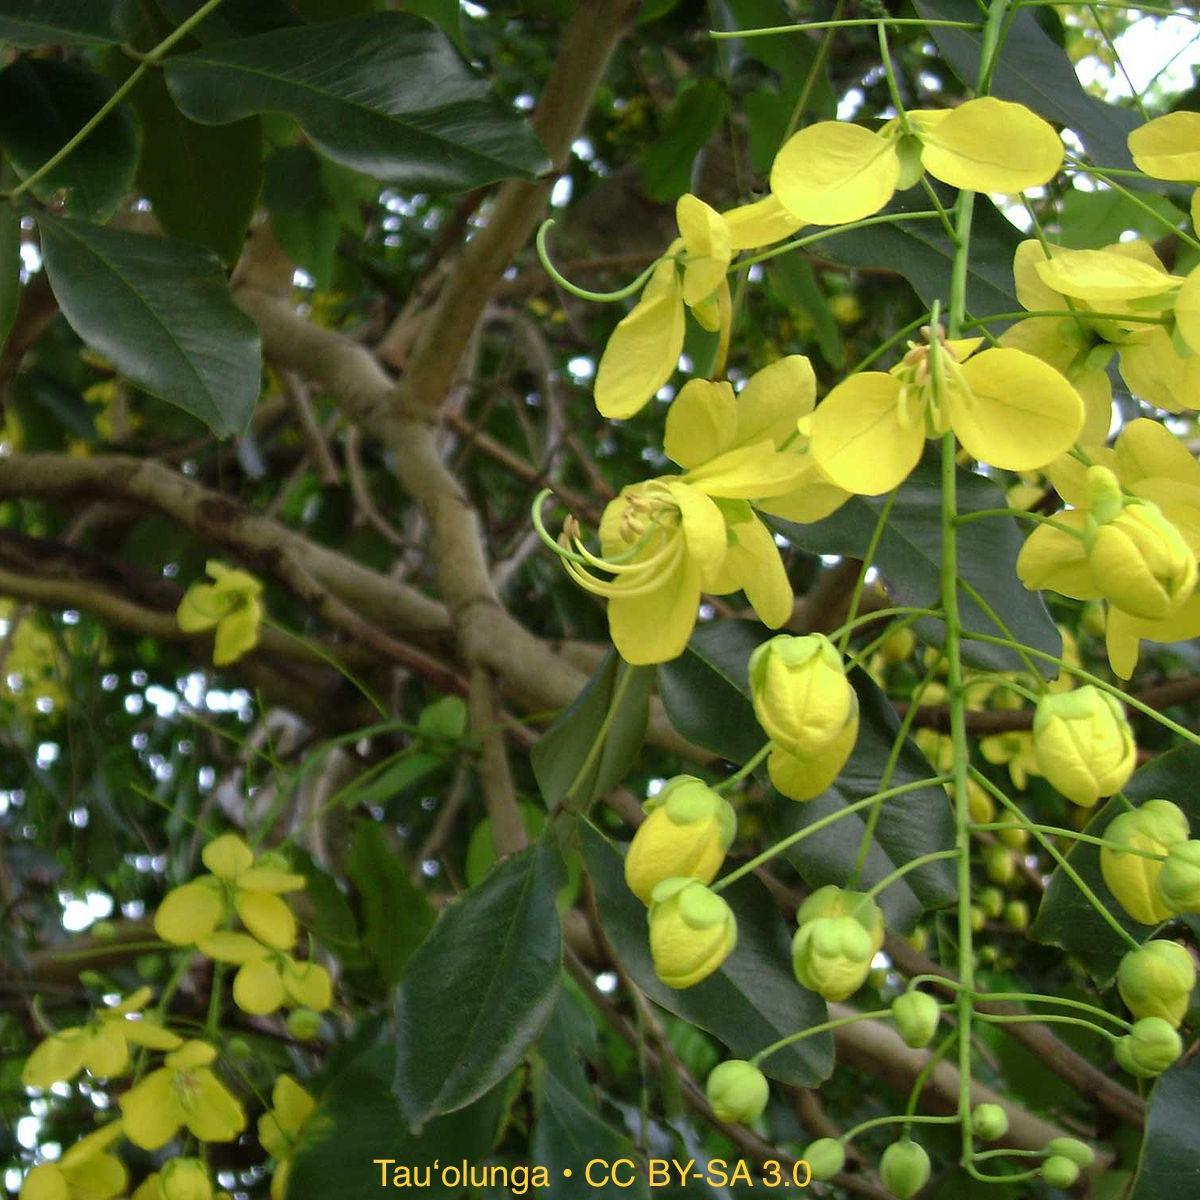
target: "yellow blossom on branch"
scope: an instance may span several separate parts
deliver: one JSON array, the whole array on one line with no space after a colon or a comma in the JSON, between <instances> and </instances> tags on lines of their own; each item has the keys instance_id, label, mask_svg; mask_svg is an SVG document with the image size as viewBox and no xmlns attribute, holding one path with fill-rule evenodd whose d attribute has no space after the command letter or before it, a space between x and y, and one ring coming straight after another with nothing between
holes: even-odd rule
<instances>
[{"instance_id":1,"label":"yellow blossom on branch","mask_svg":"<svg viewBox=\"0 0 1200 1200\"><path fill-rule=\"evenodd\" d=\"M213 583L198 582L189 587L178 607L177 618L180 629L187 633L197 633L215 629L213 660L215 666L229 665L257 646L263 614L261 599L262 583L247 572L210 560L205 567Z\"/></svg>"}]
</instances>

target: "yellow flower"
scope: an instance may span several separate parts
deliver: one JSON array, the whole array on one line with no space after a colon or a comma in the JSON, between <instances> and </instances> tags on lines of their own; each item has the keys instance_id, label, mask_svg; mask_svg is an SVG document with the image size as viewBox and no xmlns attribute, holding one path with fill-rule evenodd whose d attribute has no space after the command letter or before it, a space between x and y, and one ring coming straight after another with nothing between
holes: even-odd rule
<instances>
[{"instance_id":1,"label":"yellow flower","mask_svg":"<svg viewBox=\"0 0 1200 1200\"><path fill-rule=\"evenodd\" d=\"M1112 795L1127 782L1136 765L1136 744L1122 709L1116 698L1090 685L1065 693L1044 695L1039 701L1033 723L1034 748L1042 775L1066 798L1083 807L1093 807L1100 797Z\"/></svg>"},{"instance_id":2,"label":"yellow flower","mask_svg":"<svg viewBox=\"0 0 1200 1200\"><path fill-rule=\"evenodd\" d=\"M34 1167L25 1177L19 1192L19 1200L109 1200L124 1191L127 1183L126 1169L117 1157L106 1152L107 1148L122 1135L122 1123L117 1120L87 1135L68 1149L57 1162Z\"/></svg>"},{"instance_id":3,"label":"yellow flower","mask_svg":"<svg viewBox=\"0 0 1200 1200\"><path fill-rule=\"evenodd\" d=\"M1163 867L1161 860L1106 847L1101 847L1100 856L1102 875L1110 891L1129 915L1142 924L1157 925L1173 914L1158 891L1157 883ZM1172 846L1188 841L1189 825L1186 816L1175 804L1162 799L1151 799L1134 811L1122 813L1110 822L1104 835L1107 840L1129 849L1165 855Z\"/></svg>"},{"instance_id":4,"label":"yellow flower","mask_svg":"<svg viewBox=\"0 0 1200 1200\"><path fill-rule=\"evenodd\" d=\"M264 611L260 600L263 585L247 572L210 560L205 567L214 583L194 583L187 590L177 610L177 619L180 629L187 633L197 633L216 628L213 657L214 666L223 666L234 662L256 646Z\"/></svg>"},{"instance_id":5,"label":"yellow flower","mask_svg":"<svg viewBox=\"0 0 1200 1200\"><path fill-rule=\"evenodd\" d=\"M1007 765L1012 785L1019 790L1026 790L1030 776L1037 776L1042 774L1035 751L1033 735L1027 731L1012 730L980 738L979 749L986 761L995 765Z\"/></svg>"},{"instance_id":6,"label":"yellow flower","mask_svg":"<svg viewBox=\"0 0 1200 1200\"><path fill-rule=\"evenodd\" d=\"M684 775L669 780L658 794L645 802L646 819L637 830L625 858L626 883L644 904L649 904L653 890L664 878L691 877L708 884L717 874L736 832L736 816L730 803L697 778Z\"/></svg>"},{"instance_id":7,"label":"yellow flower","mask_svg":"<svg viewBox=\"0 0 1200 1200\"><path fill-rule=\"evenodd\" d=\"M819 122L795 133L778 152L771 171L771 188L786 210L799 220L820 225L835 225L866 218L884 207L897 189L915 186L924 171L953 186L986 192L1013 193L1048 182L1057 172L1063 160L1063 145L1051 126L1020 104L985 97L970 100L949 111L918 110L905 114L909 134L898 117L876 133L859 126L835 121Z\"/></svg>"},{"instance_id":8,"label":"yellow flower","mask_svg":"<svg viewBox=\"0 0 1200 1200\"><path fill-rule=\"evenodd\" d=\"M328 1009L332 1001L332 983L326 967L314 962L297 960L283 951L263 944L243 933L218 931L199 938L196 944L201 953L215 960L239 965L233 984L233 1000L244 1011L258 1016L273 1013L286 1002L318 1012Z\"/></svg>"},{"instance_id":9,"label":"yellow flower","mask_svg":"<svg viewBox=\"0 0 1200 1200\"><path fill-rule=\"evenodd\" d=\"M161 1171L150 1176L139 1187L131 1200L214 1200L212 1182L207 1169L201 1160L194 1158L175 1158L164 1165Z\"/></svg>"},{"instance_id":10,"label":"yellow flower","mask_svg":"<svg viewBox=\"0 0 1200 1200\"><path fill-rule=\"evenodd\" d=\"M276 1078L272 1095L272 1108L258 1120L258 1137L263 1147L276 1163L270 1190L271 1200L284 1200L292 1158L302 1141L303 1134L317 1103L293 1078L287 1075L281 1075Z\"/></svg>"},{"instance_id":11,"label":"yellow flower","mask_svg":"<svg viewBox=\"0 0 1200 1200\"><path fill-rule=\"evenodd\" d=\"M682 990L699 982L721 966L736 945L736 921L730 908L720 896L695 879L675 879L662 880L654 889L648 913L650 948L656 974L669 987Z\"/></svg>"},{"instance_id":12,"label":"yellow flower","mask_svg":"<svg viewBox=\"0 0 1200 1200\"><path fill-rule=\"evenodd\" d=\"M290 949L296 938L295 918L280 894L302 889L306 885L304 877L281 870L264 857L256 861L253 853L238 835L225 834L206 845L201 856L210 873L174 889L165 896L155 916L154 927L160 938L177 945L191 945L214 931L234 910L248 930L261 941L280 951Z\"/></svg>"},{"instance_id":13,"label":"yellow flower","mask_svg":"<svg viewBox=\"0 0 1200 1200\"><path fill-rule=\"evenodd\" d=\"M1043 466L1072 447L1084 423L1084 405L1077 390L1057 371L1029 353L1009 348L994 348L975 353L979 339L943 343L935 354L930 346L911 343L905 359L890 372L862 371L832 388L812 417L812 453L821 471L836 485L856 494L877 495L894 489L908 476L921 457L927 438L952 430L970 456L1017 472ZM940 397L934 376L935 357L941 373Z\"/></svg>"},{"instance_id":14,"label":"yellow flower","mask_svg":"<svg viewBox=\"0 0 1200 1200\"><path fill-rule=\"evenodd\" d=\"M93 1076L109 1078L121 1075L129 1064L129 1044L160 1050L171 1050L181 1045L181 1039L151 1018L134 1017L150 1000L153 991L148 987L143 987L113 1007L100 1009L87 1025L62 1029L46 1038L30 1055L21 1074L25 1086L45 1089L58 1082L70 1082L85 1066Z\"/></svg>"},{"instance_id":15,"label":"yellow flower","mask_svg":"<svg viewBox=\"0 0 1200 1200\"><path fill-rule=\"evenodd\" d=\"M217 1056L216 1050L204 1041L192 1040L166 1056L164 1066L154 1071L119 1098L125 1133L130 1141L145 1150L155 1150L169 1142L181 1127L185 1127L201 1142L231 1142L245 1127L246 1121L242 1106L217 1078L210 1068Z\"/></svg>"}]
</instances>

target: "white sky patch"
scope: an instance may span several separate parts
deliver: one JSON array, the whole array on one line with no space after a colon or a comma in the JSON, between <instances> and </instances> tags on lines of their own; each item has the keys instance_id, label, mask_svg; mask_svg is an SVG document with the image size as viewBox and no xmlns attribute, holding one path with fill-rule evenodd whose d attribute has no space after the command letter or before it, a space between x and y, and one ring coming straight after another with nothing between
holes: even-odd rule
<instances>
[{"instance_id":1,"label":"white sky patch","mask_svg":"<svg viewBox=\"0 0 1200 1200\"><path fill-rule=\"evenodd\" d=\"M1124 70L1111 70L1097 59L1089 57L1077 64L1077 75L1085 85L1095 83L1103 87L1109 100L1130 97L1130 84L1140 93L1151 84L1170 93L1186 90L1193 85L1192 68L1200 64L1200 24L1184 17L1153 18L1144 16L1114 40Z\"/></svg>"}]
</instances>

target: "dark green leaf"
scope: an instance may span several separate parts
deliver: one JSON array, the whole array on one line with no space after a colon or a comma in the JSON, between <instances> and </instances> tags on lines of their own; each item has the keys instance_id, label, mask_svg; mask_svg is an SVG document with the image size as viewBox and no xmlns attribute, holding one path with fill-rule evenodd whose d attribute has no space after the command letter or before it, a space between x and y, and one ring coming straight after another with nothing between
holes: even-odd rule
<instances>
[{"instance_id":1,"label":"dark green leaf","mask_svg":"<svg viewBox=\"0 0 1200 1200\"><path fill-rule=\"evenodd\" d=\"M694 161L727 111L728 100L722 85L715 79L701 79L682 87L666 114L660 135L643 153L639 162L645 195L660 202L672 202L691 189Z\"/></svg>"},{"instance_id":2,"label":"dark green leaf","mask_svg":"<svg viewBox=\"0 0 1200 1200\"><path fill-rule=\"evenodd\" d=\"M765 637L763 627L750 621L720 620L697 626L683 655L658 667L659 689L673 727L690 741L739 764L748 761L767 741L750 706L746 663L751 653Z\"/></svg>"},{"instance_id":3,"label":"dark green leaf","mask_svg":"<svg viewBox=\"0 0 1200 1200\"><path fill-rule=\"evenodd\" d=\"M819 45L817 40L802 36L786 35L775 37L763 37L720 43L722 48L736 46L744 56L758 61L775 71L779 78L782 95L790 97L791 106L807 85ZM720 7L728 11L722 25L725 29L751 29L787 25L795 20L791 7L783 0L726 0ZM832 118L835 114L835 105L826 72L822 71L811 86L807 111Z\"/></svg>"},{"instance_id":4,"label":"dark green leaf","mask_svg":"<svg viewBox=\"0 0 1200 1200\"><path fill-rule=\"evenodd\" d=\"M114 88L104 79L85 66L46 59L19 58L0 73L0 143L20 177L27 177L58 152L111 97ZM137 128L127 107L120 105L67 157L33 187L34 194L44 201L60 189L66 189L69 208L78 215L102 221L110 217L131 187L138 160Z\"/></svg>"},{"instance_id":5,"label":"dark green leaf","mask_svg":"<svg viewBox=\"0 0 1200 1200\"><path fill-rule=\"evenodd\" d=\"M306 886L300 903L311 908L311 916L301 909L301 918L314 937L348 969L358 969L366 964L357 924L349 903L333 876L321 869L307 852L293 846L290 852L292 869L306 878Z\"/></svg>"},{"instance_id":6,"label":"dark green leaf","mask_svg":"<svg viewBox=\"0 0 1200 1200\"><path fill-rule=\"evenodd\" d=\"M418 730L425 737L444 742L457 742L466 735L468 724L468 713L466 703L459 696L445 696L425 707L418 717Z\"/></svg>"},{"instance_id":7,"label":"dark green leaf","mask_svg":"<svg viewBox=\"0 0 1200 1200\"><path fill-rule=\"evenodd\" d=\"M768 175L775 157L784 142L794 107L794 99L764 88L747 94L740 103L746 118L751 160L754 170L764 176ZM780 262L783 258L772 261Z\"/></svg>"},{"instance_id":8,"label":"dark green leaf","mask_svg":"<svg viewBox=\"0 0 1200 1200\"><path fill-rule=\"evenodd\" d=\"M1162 236L1166 222L1179 223L1185 220L1184 212L1165 197L1153 194L1141 195L1137 204L1115 190L1088 192L1072 187L1062 202L1060 243L1073 248L1100 248L1119 241L1125 232L1131 230L1152 241ZM1143 207L1148 207L1162 219L1157 219Z\"/></svg>"},{"instance_id":9,"label":"dark green leaf","mask_svg":"<svg viewBox=\"0 0 1200 1200\"><path fill-rule=\"evenodd\" d=\"M625 884L621 856L601 833L587 822L579 823L584 863L594 885L600 919L621 963L638 986L656 1003L722 1039L735 1056L747 1057L787 1035L822 1022L828 1016L825 1002L796 983L791 970L789 938L772 899L754 878L743 879L723 893L738 918L738 940L735 950L715 974L682 992L667 987L655 975L648 945L646 910ZM832 1072L832 1043L828 1034L819 1034L772 1054L763 1064L763 1072L786 1083L812 1087Z\"/></svg>"},{"instance_id":10,"label":"dark green leaf","mask_svg":"<svg viewBox=\"0 0 1200 1200\"><path fill-rule=\"evenodd\" d=\"M486 84L471 74L443 34L421 18L399 13L378 13L363 17L281 30L219 44L173 58L166 65L167 84L180 107L192 120L221 125L258 112L280 111L292 115L321 151L344 165L413 190L461 191L509 176L532 177L550 166L527 122L492 97Z\"/></svg>"},{"instance_id":11,"label":"dark green leaf","mask_svg":"<svg viewBox=\"0 0 1200 1200\"><path fill-rule=\"evenodd\" d=\"M320 158L306 145L281 147L266 162L264 198L271 211L273 228L289 258L311 276L318 290L326 290L331 287L338 243L342 234L342 222L322 179Z\"/></svg>"},{"instance_id":12,"label":"dark green leaf","mask_svg":"<svg viewBox=\"0 0 1200 1200\"><path fill-rule=\"evenodd\" d=\"M417 1133L432 1117L461 1108L480 1097L509 1073L520 1061L549 1018L555 1002L561 964L561 933L555 898L562 881L562 869L552 833L493 871L484 883L457 898L442 913L431 934L412 957L396 995L398 1061L394 1089L409 1126Z\"/></svg>"},{"instance_id":13,"label":"dark green leaf","mask_svg":"<svg viewBox=\"0 0 1200 1200\"><path fill-rule=\"evenodd\" d=\"M559 716L534 747L531 754L533 769L547 807L553 810L563 803L573 787L572 807L583 809L621 782L640 750L646 727L649 691L655 674L650 669L630 666L610 650L592 678L569 708ZM616 710L607 727L599 754L591 753L616 699Z\"/></svg>"},{"instance_id":14,"label":"dark green leaf","mask_svg":"<svg viewBox=\"0 0 1200 1200\"><path fill-rule=\"evenodd\" d=\"M924 219L905 223L874 226L833 236L816 244L817 252L853 266L890 268L905 278L925 305L930 305L936 299L945 301L955 250L939 220ZM981 318L991 314L1019 310L1012 273L1013 256L1022 236L987 199L982 197L976 200L967 283L966 307L970 314ZM894 213L928 211L931 205L923 188L916 187L898 194L886 211ZM952 201L952 193L939 185L938 191L946 208Z\"/></svg>"},{"instance_id":15,"label":"dark green leaf","mask_svg":"<svg viewBox=\"0 0 1200 1200\"><path fill-rule=\"evenodd\" d=\"M1061 868L1054 869L1031 931L1038 940L1058 946L1077 955L1096 979L1103 985L1111 980L1128 945L1095 910ZM1200 796L1194 784L1200 771L1200 748L1188 744L1166 751L1135 772L1122 794L1136 806L1156 797L1169 799L1183 810L1194 828L1200 828ZM1108 890L1101 873L1099 847L1078 842L1067 855L1067 861L1122 926L1142 942L1152 931L1127 915ZM1093 836L1102 836L1112 819L1126 808L1114 797L1091 820L1084 831Z\"/></svg>"},{"instance_id":16,"label":"dark green leaf","mask_svg":"<svg viewBox=\"0 0 1200 1200\"><path fill-rule=\"evenodd\" d=\"M857 670L851 677L860 701L860 731L855 748L838 779L826 792L811 801L799 803L775 793L773 815L776 836L784 837L882 789L879 784L900 725L893 706L870 678ZM883 801L860 879L862 886L871 886L895 869L925 853L954 847L954 827L949 799L943 787L932 786ZM813 887L834 883L844 885L855 862L871 809L867 808L799 842L785 853L804 879ZM915 924L925 910L950 904L957 896L953 864L949 861L927 864L886 888L878 898L890 928L906 931ZM935 771L917 747L906 738L888 786L896 786L930 777Z\"/></svg>"},{"instance_id":17,"label":"dark green leaf","mask_svg":"<svg viewBox=\"0 0 1200 1200\"><path fill-rule=\"evenodd\" d=\"M427 19L439 27L453 43L460 53L469 58L468 49L463 35L462 22L462 9L459 0L403 0L398 6L401 10Z\"/></svg>"},{"instance_id":18,"label":"dark green leaf","mask_svg":"<svg viewBox=\"0 0 1200 1200\"><path fill-rule=\"evenodd\" d=\"M1200 1192L1200 1147L1196 1135L1196 1116L1200 1109L1200 1059L1193 1057L1185 1065L1172 1068L1156 1081L1150 1096L1147 1123L1136 1180L1129 1200L1193 1200Z\"/></svg>"},{"instance_id":19,"label":"dark green leaf","mask_svg":"<svg viewBox=\"0 0 1200 1200\"><path fill-rule=\"evenodd\" d=\"M136 0L6 0L0 12L0 40L22 47L35 47L50 44L119 44L128 39L136 19Z\"/></svg>"},{"instance_id":20,"label":"dark green leaf","mask_svg":"<svg viewBox=\"0 0 1200 1200\"><path fill-rule=\"evenodd\" d=\"M782 256L770 262L769 275L777 291L787 305L807 315L813 323L815 339L827 363L836 370L845 368L845 356L840 329L833 315L826 297L811 266L805 259L795 254Z\"/></svg>"},{"instance_id":21,"label":"dark green leaf","mask_svg":"<svg viewBox=\"0 0 1200 1200\"><path fill-rule=\"evenodd\" d=\"M302 24L302 17L288 0L224 0L220 7L201 22L191 33L202 42L220 42ZM157 0L158 6L175 25L180 24L194 14L206 0Z\"/></svg>"},{"instance_id":22,"label":"dark green leaf","mask_svg":"<svg viewBox=\"0 0 1200 1200\"><path fill-rule=\"evenodd\" d=\"M169 96L160 73L150 72L143 78L131 96L142 125L144 151L138 173L138 186L150 201L160 223L168 234L208 247L227 264L237 260L261 187L261 122L256 117L219 127L197 124L182 115Z\"/></svg>"},{"instance_id":23,"label":"dark green leaf","mask_svg":"<svg viewBox=\"0 0 1200 1200\"><path fill-rule=\"evenodd\" d=\"M357 824L353 834L348 872L359 893L364 925L362 940L385 987L392 987L398 982L406 965L434 925L435 915L425 895L411 883L405 860L391 848L380 825L364 820Z\"/></svg>"},{"instance_id":24,"label":"dark green leaf","mask_svg":"<svg viewBox=\"0 0 1200 1200\"><path fill-rule=\"evenodd\" d=\"M930 452L902 486L881 539L875 561L898 605L931 606L939 600L942 554L940 469L936 454ZM959 577L972 585L1009 629L1027 645L1054 655L1061 654L1061 638L1038 593L1027 591L1016 577L1015 566L1025 535L1010 518L987 518L965 526L958 540ZM854 497L827 519L807 526L777 520L778 527L798 544L815 553L864 556L886 497ZM959 513L1006 506L1003 494L995 484L979 475L959 469L957 492ZM1020 660L1004 649L966 641L963 656L974 665L997 670L1021 669ZM998 626L967 595L959 595L964 629L999 636ZM945 629L940 621L924 620L916 627L925 639L940 645ZM1058 673L1053 667L1042 665L1047 676Z\"/></svg>"},{"instance_id":25,"label":"dark green leaf","mask_svg":"<svg viewBox=\"0 0 1200 1200\"><path fill-rule=\"evenodd\" d=\"M1024 104L1043 117L1071 129L1080 137L1094 161L1101 165L1122 168L1133 166L1126 145L1127 134L1141 122L1136 112L1090 95L1083 87L1066 52L1044 32L1033 13L1026 9L1012 12L991 80L991 91L996 97ZM980 32L935 26L928 31L953 70L967 87L975 87L981 48ZM973 0L913 0L916 10L922 17L973 22L980 21L980 10Z\"/></svg>"},{"instance_id":26,"label":"dark green leaf","mask_svg":"<svg viewBox=\"0 0 1200 1200\"><path fill-rule=\"evenodd\" d=\"M254 410L260 388L261 354L257 329L235 304L217 260L210 253L186 243L42 215L38 217L47 275L65 317L82 339L110 360L116 369L149 392L192 413L220 435L242 431Z\"/></svg>"},{"instance_id":27,"label":"dark green leaf","mask_svg":"<svg viewBox=\"0 0 1200 1200\"><path fill-rule=\"evenodd\" d=\"M15 209L8 205L1 205L0 210L0 348L4 344L15 317L20 297L21 243L20 219Z\"/></svg>"},{"instance_id":28,"label":"dark green leaf","mask_svg":"<svg viewBox=\"0 0 1200 1200\"><path fill-rule=\"evenodd\" d=\"M463 1193L461 1187L446 1187L440 1172L431 1168L436 1160L443 1166L482 1162L492 1147L504 1100L504 1087L497 1087L468 1107L429 1122L419 1137L407 1132L401 1107L389 1088L396 1058L393 1046L380 1043L350 1062L319 1096L319 1106L308 1121L291 1170L287 1193L289 1200L376 1200L382 1194L402 1200L448 1200ZM392 1184L397 1166L411 1171L409 1187ZM394 1160L386 1168L386 1187L381 1182L381 1165L372 1160Z\"/></svg>"}]
</instances>

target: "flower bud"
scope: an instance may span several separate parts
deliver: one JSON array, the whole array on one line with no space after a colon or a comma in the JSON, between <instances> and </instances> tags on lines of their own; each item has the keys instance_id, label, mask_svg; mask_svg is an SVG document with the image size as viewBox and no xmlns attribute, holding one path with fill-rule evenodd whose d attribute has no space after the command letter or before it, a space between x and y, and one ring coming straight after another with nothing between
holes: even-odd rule
<instances>
[{"instance_id":1,"label":"flower bud","mask_svg":"<svg viewBox=\"0 0 1200 1200\"><path fill-rule=\"evenodd\" d=\"M845 1152L843 1144L837 1139L826 1137L814 1141L803 1151L802 1160L808 1163L813 1180L823 1181L830 1179L841 1171L845 1164Z\"/></svg>"},{"instance_id":2,"label":"flower bud","mask_svg":"<svg viewBox=\"0 0 1200 1200\"><path fill-rule=\"evenodd\" d=\"M994 1141L1002 1137L1009 1131L1009 1121L1006 1112L1002 1106L994 1103L982 1103L974 1109L971 1116L971 1124L974 1133L983 1140Z\"/></svg>"},{"instance_id":3,"label":"flower bud","mask_svg":"<svg viewBox=\"0 0 1200 1200\"><path fill-rule=\"evenodd\" d=\"M874 953L869 935L860 923L851 917L821 917L808 922L798 929L794 938L792 952L794 972L799 983L830 1001L843 1000L858 990L866 979Z\"/></svg>"},{"instance_id":4,"label":"flower bud","mask_svg":"<svg viewBox=\"0 0 1200 1200\"><path fill-rule=\"evenodd\" d=\"M1007 848L997 843L993 843L984 847L982 856L986 874L989 880L998 884L1006 884L1012 881L1016 873L1016 861L1011 851Z\"/></svg>"},{"instance_id":5,"label":"flower bud","mask_svg":"<svg viewBox=\"0 0 1200 1200\"><path fill-rule=\"evenodd\" d=\"M1189 840L1170 847L1156 882L1158 897L1175 913L1200 913L1200 841Z\"/></svg>"},{"instance_id":6,"label":"flower bud","mask_svg":"<svg viewBox=\"0 0 1200 1200\"><path fill-rule=\"evenodd\" d=\"M810 800L824 792L840 774L856 743L858 731L857 716L832 742L809 754L795 754L775 745L768 759L768 773L773 786L783 795L798 801Z\"/></svg>"},{"instance_id":7,"label":"flower bud","mask_svg":"<svg viewBox=\"0 0 1200 1200\"><path fill-rule=\"evenodd\" d=\"M1152 940L1138 950L1127 953L1122 960L1117 973L1118 988L1125 1005L1136 1018L1159 1017L1175 1027L1180 1025L1189 1007L1192 992L1196 983L1196 967L1189 951L1177 943L1165 940Z\"/></svg>"},{"instance_id":8,"label":"flower bud","mask_svg":"<svg viewBox=\"0 0 1200 1200\"><path fill-rule=\"evenodd\" d=\"M1100 852L1100 864L1103 877L1111 893L1134 920L1147 925L1157 925L1173 914L1158 891L1157 883L1164 865L1162 861L1104 846ZM1186 816L1176 805L1164 799L1151 799L1134 811L1122 813L1109 823L1104 835L1106 840L1133 849L1166 855L1173 846L1188 841L1189 827Z\"/></svg>"},{"instance_id":9,"label":"flower bud","mask_svg":"<svg viewBox=\"0 0 1200 1200\"><path fill-rule=\"evenodd\" d=\"M889 634L880 645L880 651L887 663L894 665L905 661L911 657L916 645L916 638L913 630L906 626Z\"/></svg>"},{"instance_id":10,"label":"flower bud","mask_svg":"<svg viewBox=\"0 0 1200 1200\"><path fill-rule=\"evenodd\" d=\"M1039 701L1033 723L1034 748L1039 768L1049 783L1068 799L1084 807L1093 807L1101 796L1109 796L1125 785L1136 764L1136 748L1131 730L1119 704L1112 696L1089 685L1068 692L1044 695Z\"/></svg>"},{"instance_id":11,"label":"flower bud","mask_svg":"<svg viewBox=\"0 0 1200 1200\"><path fill-rule=\"evenodd\" d=\"M885 1187L900 1200L909 1200L921 1190L929 1180L931 1167L928 1155L922 1146L908 1139L890 1144L883 1153L880 1163L880 1177Z\"/></svg>"},{"instance_id":12,"label":"flower bud","mask_svg":"<svg viewBox=\"0 0 1200 1200\"><path fill-rule=\"evenodd\" d=\"M694 879L672 878L658 883L652 894L648 915L650 948L655 970L661 980L672 988L684 990L716 971L732 951L736 942L736 922L731 909L721 897Z\"/></svg>"},{"instance_id":13,"label":"flower bud","mask_svg":"<svg viewBox=\"0 0 1200 1200\"><path fill-rule=\"evenodd\" d=\"M159 1190L163 1200L212 1200L213 1193L211 1181L207 1169L199 1159L191 1158L176 1158L165 1164L159 1175Z\"/></svg>"},{"instance_id":14,"label":"flower bud","mask_svg":"<svg viewBox=\"0 0 1200 1200\"><path fill-rule=\"evenodd\" d=\"M1003 913L1005 904L1004 894L998 887L988 887L981 891L978 898L980 907L988 918L995 920L1000 918Z\"/></svg>"},{"instance_id":15,"label":"flower bud","mask_svg":"<svg viewBox=\"0 0 1200 1200\"><path fill-rule=\"evenodd\" d=\"M995 818L996 813L994 801L989 792L973 778L969 778L967 782L969 814L972 822L979 824L991 823Z\"/></svg>"},{"instance_id":16,"label":"flower bud","mask_svg":"<svg viewBox=\"0 0 1200 1200\"><path fill-rule=\"evenodd\" d=\"M856 919L869 934L873 953L880 950L884 942L885 930L883 913L874 899L865 893L846 889L831 884L819 888L804 900L797 910L796 919L799 926L817 918L850 916Z\"/></svg>"},{"instance_id":17,"label":"flower bud","mask_svg":"<svg viewBox=\"0 0 1200 1200\"><path fill-rule=\"evenodd\" d=\"M935 998L927 993L913 990L903 993L892 1002L892 1016L897 1030L904 1041L910 1048L918 1049L928 1046L935 1034L941 1017L940 1006Z\"/></svg>"},{"instance_id":18,"label":"flower bud","mask_svg":"<svg viewBox=\"0 0 1200 1200\"><path fill-rule=\"evenodd\" d=\"M1061 1136L1050 1140L1043 1149L1046 1155L1064 1157L1081 1167L1091 1166L1095 1160L1095 1154L1091 1147L1079 1139L1066 1136Z\"/></svg>"},{"instance_id":19,"label":"flower bud","mask_svg":"<svg viewBox=\"0 0 1200 1200\"><path fill-rule=\"evenodd\" d=\"M1063 1155L1053 1155L1044 1161L1041 1167L1041 1175L1045 1182L1054 1188L1065 1189L1071 1187L1077 1180L1079 1176L1079 1166L1069 1158Z\"/></svg>"},{"instance_id":20,"label":"flower bud","mask_svg":"<svg viewBox=\"0 0 1200 1200\"><path fill-rule=\"evenodd\" d=\"M1145 1017L1136 1022L1131 1033L1119 1039L1116 1048L1116 1059L1124 1069L1138 1077L1151 1078L1163 1072L1177 1060L1182 1052L1182 1042L1180 1036L1168 1022L1158 1017Z\"/></svg>"},{"instance_id":21,"label":"flower bud","mask_svg":"<svg viewBox=\"0 0 1200 1200\"><path fill-rule=\"evenodd\" d=\"M306 1041L314 1039L320 1031L321 1023L321 1018L319 1014L309 1008L298 1008L293 1010L288 1014L286 1024L289 1035L299 1041Z\"/></svg>"},{"instance_id":22,"label":"flower bud","mask_svg":"<svg viewBox=\"0 0 1200 1200\"><path fill-rule=\"evenodd\" d=\"M1010 900L1004 907L1003 915L1005 924L1011 929L1018 931L1022 931L1028 928L1030 919L1029 905L1023 900Z\"/></svg>"},{"instance_id":23,"label":"flower bud","mask_svg":"<svg viewBox=\"0 0 1200 1200\"><path fill-rule=\"evenodd\" d=\"M767 1079L757 1067L744 1060L729 1060L720 1064L709 1074L705 1088L707 1097L717 1117L724 1121L747 1123L754 1121L763 1113L769 1098L769 1087Z\"/></svg>"},{"instance_id":24,"label":"flower bud","mask_svg":"<svg viewBox=\"0 0 1200 1200\"><path fill-rule=\"evenodd\" d=\"M647 817L635 834L625 858L626 883L644 904L649 904L654 887L664 879L690 877L705 883L711 882L719 870L736 831L736 818L732 806L721 796L694 777L683 775L670 780L659 793L644 805Z\"/></svg>"},{"instance_id":25,"label":"flower bud","mask_svg":"<svg viewBox=\"0 0 1200 1200\"><path fill-rule=\"evenodd\" d=\"M1175 525L1165 518L1155 503L1138 500L1127 503L1112 520L1095 525L1096 513L1084 532L1087 557L1094 577L1107 599L1133 617L1153 621L1161 620L1172 614L1191 594L1196 584L1197 568L1195 556Z\"/></svg>"}]
</instances>

